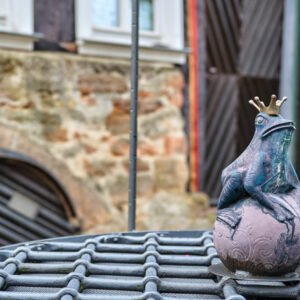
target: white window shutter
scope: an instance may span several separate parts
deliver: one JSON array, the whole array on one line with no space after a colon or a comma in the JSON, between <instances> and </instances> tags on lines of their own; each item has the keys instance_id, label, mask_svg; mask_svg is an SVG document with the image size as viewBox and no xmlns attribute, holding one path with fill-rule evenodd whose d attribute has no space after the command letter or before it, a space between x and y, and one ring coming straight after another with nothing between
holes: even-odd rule
<instances>
[{"instance_id":1,"label":"white window shutter","mask_svg":"<svg viewBox=\"0 0 300 300\"><path fill-rule=\"evenodd\" d=\"M2 30L9 29L10 26L9 21L9 4L10 4L9 0L0 0L0 29Z\"/></svg>"},{"instance_id":2,"label":"white window shutter","mask_svg":"<svg viewBox=\"0 0 300 300\"><path fill-rule=\"evenodd\" d=\"M34 22L33 7L33 0L0 0L0 47L3 48L29 50L33 50L33 41L39 37L38 35L34 34L34 30L33 26Z\"/></svg>"}]
</instances>

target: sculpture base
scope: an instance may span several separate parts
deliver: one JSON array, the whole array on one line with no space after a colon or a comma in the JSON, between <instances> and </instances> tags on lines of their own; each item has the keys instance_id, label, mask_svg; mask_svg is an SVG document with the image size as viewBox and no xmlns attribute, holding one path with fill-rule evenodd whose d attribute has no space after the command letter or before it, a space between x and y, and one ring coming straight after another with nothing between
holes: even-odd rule
<instances>
[{"instance_id":1,"label":"sculpture base","mask_svg":"<svg viewBox=\"0 0 300 300\"><path fill-rule=\"evenodd\" d=\"M300 270L280 276L256 276L244 271L237 271L234 273L229 270L225 267L223 263L218 263L220 264L211 265L209 268L209 272L210 272L215 275L222 277L228 277L237 280L255 281L272 282L300 282Z\"/></svg>"},{"instance_id":2,"label":"sculpture base","mask_svg":"<svg viewBox=\"0 0 300 300\"><path fill-rule=\"evenodd\" d=\"M219 210L217 215L217 219L214 226L214 244L217 252L222 262L228 269L234 273L238 270L246 271L253 275L276 276L293 272L300 266L300 222L299 218L295 218L291 223L279 222L270 211L257 203L257 201L250 198L246 198L225 209Z\"/></svg>"}]
</instances>

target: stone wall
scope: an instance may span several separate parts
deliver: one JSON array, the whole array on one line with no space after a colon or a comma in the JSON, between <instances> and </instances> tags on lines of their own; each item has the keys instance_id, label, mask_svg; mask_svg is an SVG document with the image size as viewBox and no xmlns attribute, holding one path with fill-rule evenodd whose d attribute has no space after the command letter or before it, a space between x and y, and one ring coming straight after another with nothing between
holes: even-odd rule
<instances>
[{"instance_id":1,"label":"stone wall","mask_svg":"<svg viewBox=\"0 0 300 300\"><path fill-rule=\"evenodd\" d=\"M63 174L66 170L77 180L76 184L88 187L96 196L97 200L92 202L74 201L84 230L91 232L119 231L127 229L128 178L130 87L130 63L125 60L113 60L58 53L24 53L0 50L0 127L16 131L34 147L44 149L61 167L52 166L47 161L47 166L55 169L56 174ZM185 193L188 179L187 152L187 143L183 128L183 121L180 110L183 100L182 89L184 85L184 80L180 70L170 64L152 63L141 63L139 83L138 155L137 190L137 230L158 229L181 229L211 226L211 221L199 217L207 207L207 198L203 194L192 195ZM36 158L44 163L41 157ZM58 167L65 170L61 173Z\"/></svg>"}]
</instances>

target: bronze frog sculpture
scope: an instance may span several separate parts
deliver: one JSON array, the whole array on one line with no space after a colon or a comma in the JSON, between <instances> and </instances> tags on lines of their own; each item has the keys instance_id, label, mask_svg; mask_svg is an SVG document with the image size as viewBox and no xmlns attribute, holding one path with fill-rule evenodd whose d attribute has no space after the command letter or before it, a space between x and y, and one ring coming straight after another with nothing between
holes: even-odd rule
<instances>
[{"instance_id":1,"label":"bronze frog sculpture","mask_svg":"<svg viewBox=\"0 0 300 300\"><path fill-rule=\"evenodd\" d=\"M270 104L266 107L264 103L257 97L249 101L253 105L260 111L255 120L255 131L252 141L240 156L223 171L221 177L223 188L219 199L217 217L214 227L214 243L221 260L227 268L234 272L238 270L246 271L256 275L279 275L294 271L300 263L300 187L298 178L288 156L288 150L295 127L292 121L284 119L279 113L282 105L287 99L277 100L276 96L272 95Z\"/></svg>"}]
</instances>

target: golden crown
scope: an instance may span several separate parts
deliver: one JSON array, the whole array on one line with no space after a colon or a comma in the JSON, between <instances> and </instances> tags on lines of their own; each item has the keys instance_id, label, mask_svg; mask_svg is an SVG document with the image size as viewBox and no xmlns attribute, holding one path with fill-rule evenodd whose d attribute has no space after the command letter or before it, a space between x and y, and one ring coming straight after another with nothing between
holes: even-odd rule
<instances>
[{"instance_id":1,"label":"golden crown","mask_svg":"<svg viewBox=\"0 0 300 300\"><path fill-rule=\"evenodd\" d=\"M276 95L272 95L271 97L270 104L267 106L265 106L264 102L260 101L259 97L254 97L254 100L249 100L250 105L251 104L258 109L259 112L263 112L269 115L277 116L279 115L282 104L287 100L287 97L283 97L282 100L277 99L277 97Z\"/></svg>"}]
</instances>

